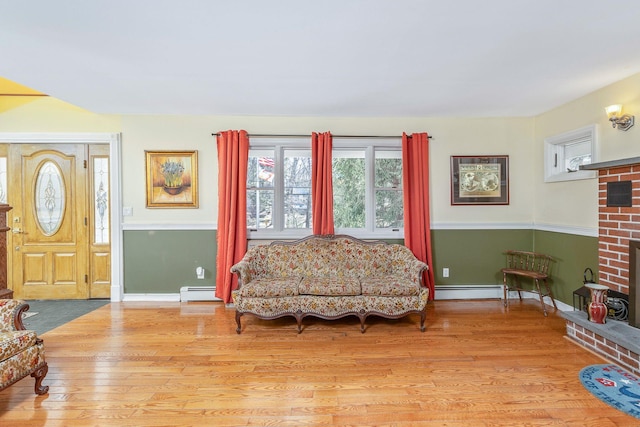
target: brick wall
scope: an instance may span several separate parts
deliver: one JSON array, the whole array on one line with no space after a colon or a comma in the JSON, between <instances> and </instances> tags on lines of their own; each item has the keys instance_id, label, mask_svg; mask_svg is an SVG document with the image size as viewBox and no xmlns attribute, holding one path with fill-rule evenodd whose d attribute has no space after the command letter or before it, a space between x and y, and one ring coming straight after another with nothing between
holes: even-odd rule
<instances>
[{"instance_id":1,"label":"brick wall","mask_svg":"<svg viewBox=\"0 0 640 427\"><path fill-rule=\"evenodd\" d=\"M599 283L607 286L611 289L629 295L629 240L640 240L640 164L626 166L599 170L599 190L598 194L599 208ZM607 182L613 181L632 181L633 207L607 207Z\"/></svg>"},{"instance_id":2,"label":"brick wall","mask_svg":"<svg viewBox=\"0 0 640 427\"><path fill-rule=\"evenodd\" d=\"M629 349L624 346L602 336L597 333L567 319L566 326L567 336L589 350L593 351L608 360L626 368L637 376L640 376L640 356L636 353L637 349Z\"/></svg>"}]
</instances>

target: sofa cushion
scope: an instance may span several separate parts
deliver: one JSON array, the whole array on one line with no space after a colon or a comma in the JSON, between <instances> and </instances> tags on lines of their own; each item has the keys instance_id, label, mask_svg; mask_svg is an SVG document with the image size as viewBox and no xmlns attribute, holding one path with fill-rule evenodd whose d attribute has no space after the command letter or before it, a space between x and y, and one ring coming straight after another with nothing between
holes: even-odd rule
<instances>
[{"instance_id":1,"label":"sofa cushion","mask_svg":"<svg viewBox=\"0 0 640 427\"><path fill-rule=\"evenodd\" d=\"M254 280L241 286L240 291L242 296L251 297L272 298L277 297L294 296L298 295L298 288L301 278L299 277L278 277L274 278L262 278Z\"/></svg>"},{"instance_id":2,"label":"sofa cushion","mask_svg":"<svg viewBox=\"0 0 640 427\"><path fill-rule=\"evenodd\" d=\"M418 295L420 290L419 285L410 280L404 278L391 275L385 275L383 276L376 276L363 278L361 285L363 295L388 296L411 296Z\"/></svg>"},{"instance_id":3,"label":"sofa cushion","mask_svg":"<svg viewBox=\"0 0 640 427\"><path fill-rule=\"evenodd\" d=\"M349 296L360 295L361 293L360 281L356 278L340 277L304 277L299 286L299 294L304 295L344 296Z\"/></svg>"},{"instance_id":4,"label":"sofa cushion","mask_svg":"<svg viewBox=\"0 0 640 427\"><path fill-rule=\"evenodd\" d=\"M0 333L0 362L5 360L17 354L34 345L37 337L35 331L23 330L18 331L9 331Z\"/></svg>"}]
</instances>

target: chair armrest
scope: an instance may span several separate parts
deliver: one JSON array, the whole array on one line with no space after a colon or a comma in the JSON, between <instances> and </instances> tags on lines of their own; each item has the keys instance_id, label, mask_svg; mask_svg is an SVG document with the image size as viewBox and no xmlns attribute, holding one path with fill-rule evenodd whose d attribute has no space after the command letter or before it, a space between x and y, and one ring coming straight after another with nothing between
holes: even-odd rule
<instances>
[{"instance_id":1,"label":"chair armrest","mask_svg":"<svg viewBox=\"0 0 640 427\"><path fill-rule=\"evenodd\" d=\"M29 305L22 300L10 299L0 299L0 331L7 331L24 330L26 329L22 321L22 315L29 309Z\"/></svg>"}]
</instances>

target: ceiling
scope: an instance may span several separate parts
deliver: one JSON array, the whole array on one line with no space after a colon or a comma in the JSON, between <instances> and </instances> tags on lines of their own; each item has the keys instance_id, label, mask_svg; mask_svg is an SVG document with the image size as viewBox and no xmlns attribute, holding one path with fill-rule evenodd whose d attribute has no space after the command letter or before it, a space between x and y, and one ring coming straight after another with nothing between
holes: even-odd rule
<instances>
[{"instance_id":1,"label":"ceiling","mask_svg":"<svg viewBox=\"0 0 640 427\"><path fill-rule=\"evenodd\" d=\"M191 114L360 117L535 116L640 71L640 1L566 0L330 0L314 1L292 0L91 0L3 1L0 17L0 76L94 112L105 114Z\"/></svg>"}]
</instances>

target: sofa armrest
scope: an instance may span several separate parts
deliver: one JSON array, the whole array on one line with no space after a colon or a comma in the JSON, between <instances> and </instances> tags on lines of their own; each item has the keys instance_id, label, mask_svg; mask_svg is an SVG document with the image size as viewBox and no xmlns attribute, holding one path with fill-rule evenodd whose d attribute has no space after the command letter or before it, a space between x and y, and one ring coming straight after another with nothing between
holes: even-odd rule
<instances>
[{"instance_id":1,"label":"sofa armrest","mask_svg":"<svg viewBox=\"0 0 640 427\"><path fill-rule=\"evenodd\" d=\"M22 300L10 299L0 299L0 331L9 331L24 330L26 329L22 321L22 315L29 309L29 305Z\"/></svg>"},{"instance_id":2,"label":"sofa armrest","mask_svg":"<svg viewBox=\"0 0 640 427\"><path fill-rule=\"evenodd\" d=\"M417 259L414 259L407 262L405 269L405 273L411 280L415 280L420 286L424 286L423 279L423 273L428 270L428 265L425 263Z\"/></svg>"},{"instance_id":3,"label":"sofa armrest","mask_svg":"<svg viewBox=\"0 0 640 427\"><path fill-rule=\"evenodd\" d=\"M231 267L230 272L238 275L239 281L238 285L242 287L242 284L252 282L251 266L249 261L243 260L236 264Z\"/></svg>"}]
</instances>

